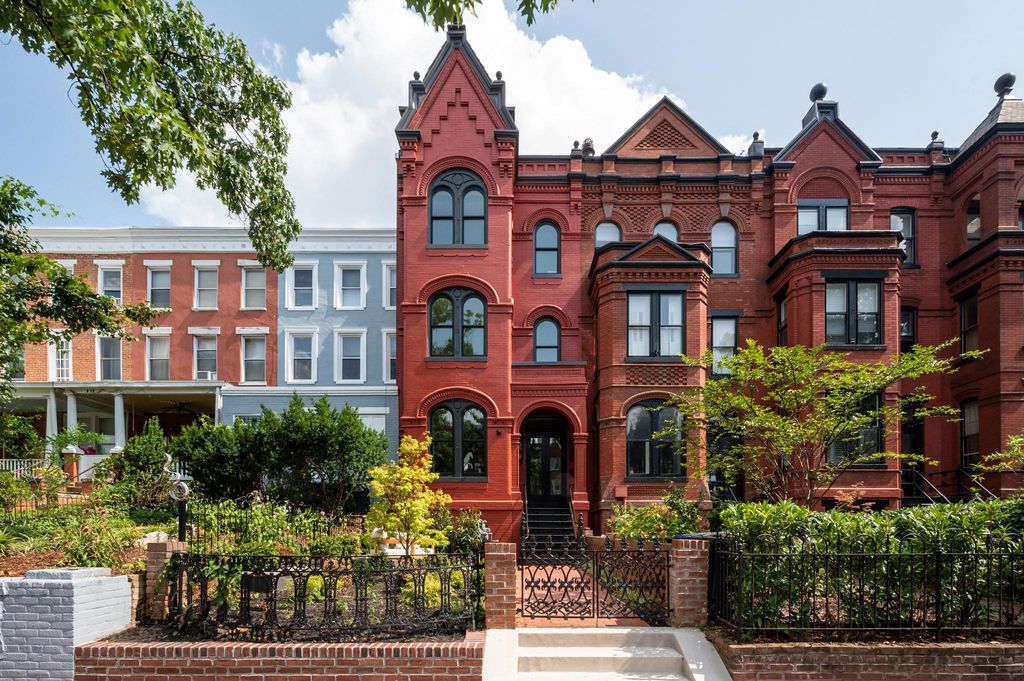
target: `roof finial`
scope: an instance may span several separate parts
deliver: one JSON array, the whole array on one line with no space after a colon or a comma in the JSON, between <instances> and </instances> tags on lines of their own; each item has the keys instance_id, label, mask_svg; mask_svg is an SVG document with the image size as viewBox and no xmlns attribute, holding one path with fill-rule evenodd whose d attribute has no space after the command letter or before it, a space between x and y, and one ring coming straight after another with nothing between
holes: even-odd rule
<instances>
[{"instance_id":1,"label":"roof finial","mask_svg":"<svg viewBox=\"0 0 1024 681\"><path fill-rule=\"evenodd\" d=\"M823 82L819 82L811 88L809 95L810 101L815 102L823 100L829 90L827 84Z\"/></svg>"},{"instance_id":2,"label":"roof finial","mask_svg":"<svg viewBox=\"0 0 1024 681\"><path fill-rule=\"evenodd\" d=\"M931 139L933 142L937 140L939 136L939 132L936 130L937 131L932 131L931 135Z\"/></svg>"},{"instance_id":3,"label":"roof finial","mask_svg":"<svg viewBox=\"0 0 1024 681\"><path fill-rule=\"evenodd\" d=\"M1016 78L1015 73L1009 72L1000 76L994 83L994 90L1000 98L1004 98L1011 93L1015 84Z\"/></svg>"},{"instance_id":4,"label":"roof finial","mask_svg":"<svg viewBox=\"0 0 1024 681\"><path fill-rule=\"evenodd\" d=\"M586 157L593 157L595 154L595 150L593 140L590 138L585 138L583 142L582 149L583 155Z\"/></svg>"},{"instance_id":5,"label":"roof finial","mask_svg":"<svg viewBox=\"0 0 1024 681\"><path fill-rule=\"evenodd\" d=\"M758 131L754 131L753 134L753 141L758 141L760 136Z\"/></svg>"},{"instance_id":6,"label":"roof finial","mask_svg":"<svg viewBox=\"0 0 1024 681\"><path fill-rule=\"evenodd\" d=\"M579 149L580 145L580 142L577 140L576 139L573 143L573 149Z\"/></svg>"},{"instance_id":7,"label":"roof finial","mask_svg":"<svg viewBox=\"0 0 1024 681\"><path fill-rule=\"evenodd\" d=\"M501 81L502 79L502 73L500 70L496 72L496 79L497 81Z\"/></svg>"},{"instance_id":8,"label":"roof finial","mask_svg":"<svg viewBox=\"0 0 1024 681\"><path fill-rule=\"evenodd\" d=\"M419 71L414 71L413 76L413 80L415 81L419 81L421 76L421 75Z\"/></svg>"}]
</instances>

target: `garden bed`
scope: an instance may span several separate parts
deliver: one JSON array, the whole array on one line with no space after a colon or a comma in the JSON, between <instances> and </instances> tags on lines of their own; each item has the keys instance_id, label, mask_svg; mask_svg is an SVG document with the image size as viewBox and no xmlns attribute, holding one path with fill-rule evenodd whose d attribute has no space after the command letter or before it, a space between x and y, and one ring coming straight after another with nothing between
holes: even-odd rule
<instances>
[{"instance_id":1,"label":"garden bed","mask_svg":"<svg viewBox=\"0 0 1024 681\"><path fill-rule=\"evenodd\" d=\"M106 642L141 643L170 642L198 642L204 640L197 637L175 636L168 627L162 624L143 624L119 632L102 640ZM466 633L452 633L412 635L388 638L389 642L403 643L408 642L435 642L442 643L463 641L466 637ZM356 642L377 640L372 636L349 636L340 639L336 642Z\"/></svg>"}]
</instances>

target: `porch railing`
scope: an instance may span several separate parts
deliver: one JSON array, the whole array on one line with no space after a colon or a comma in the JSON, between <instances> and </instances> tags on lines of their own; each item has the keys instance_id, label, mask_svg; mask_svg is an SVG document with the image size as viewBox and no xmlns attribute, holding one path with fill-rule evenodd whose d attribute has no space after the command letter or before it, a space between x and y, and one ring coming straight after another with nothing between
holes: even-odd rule
<instances>
[{"instance_id":1,"label":"porch railing","mask_svg":"<svg viewBox=\"0 0 1024 681\"><path fill-rule=\"evenodd\" d=\"M44 459L26 459L0 458L0 473L9 472L16 478L25 478L32 477L35 469L45 465Z\"/></svg>"}]
</instances>

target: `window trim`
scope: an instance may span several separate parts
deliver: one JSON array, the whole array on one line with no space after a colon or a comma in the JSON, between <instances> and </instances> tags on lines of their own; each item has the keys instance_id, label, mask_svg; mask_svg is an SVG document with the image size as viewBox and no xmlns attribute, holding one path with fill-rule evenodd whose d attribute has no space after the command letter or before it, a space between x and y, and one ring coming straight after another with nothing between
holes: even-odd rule
<instances>
[{"instance_id":1,"label":"window trim","mask_svg":"<svg viewBox=\"0 0 1024 681\"><path fill-rule=\"evenodd\" d=\"M454 287L441 290L432 295L428 300L427 311L427 358L451 361L479 361L487 359L489 306L486 297L473 289ZM483 354L477 355L463 355L463 349L464 329L463 325L464 305L471 298L478 298L483 305L484 312L483 327ZM442 297L447 297L453 306L452 323L452 332L453 354L449 355L437 355L433 353L433 329L446 327L435 327L432 322L432 308L435 302Z\"/></svg>"},{"instance_id":2,"label":"window trim","mask_svg":"<svg viewBox=\"0 0 1024 681\"><path fill-rule=\"evenodd\" d=\"M382 261L382 308L386 310L396 310L398 301L397 290L398 279L397 274L397 268L396 261ZM395 305L390 305L390 272L394 271L396 282L395 289L396 293L395 298Z\"/></svg>"},{"instance_id":3,"label":"window trim","mask_svg":"<svg viewBox=\"0 0 1024 681\"><path fill-rule=\"evenodd\" d=\"M260 266L246 264L240 266L241 271L240 310L267 310L267 297L268 283L267 268ZM247 283L249 272L262 271L264 275L263 298L264 304L261 306L247 306L246 301Z\"/></svg>"},{"instance_id":4,"label":"window trim","mask_svg":"<svg viewBox=\"0 0 1024 681\"><path fill-rule=\"evenodd\" d=\"M286 285L285 306L286 310L307 311L312 311L318 309L319 299L319 286L318 267L319 263L316 261L296 261L286 270ZM312 279L311 284L312 288L311 301L311 305L307 306L299 306L295 304L295 286L294 275L296 269L312 269Z\"/></svg>"},{"instance_id":5,"label":"window trim","mask_svg":"<svg viewBox=\"0 0 1024 681\"><path fill-rule=\"evenodd\" d=\"M486 248L489 244L489 193L482 178L475 172L462 168L453 168L440 175L432 181L427 197L427 245L431 248ZM482 193L484 202L483 221L484 231L482 243L465 244L464 223L464 195L472 189L476 189ZM452 244L434 243L433 216L433 196L441 190L447 190L452 196ZM470 179L457 186L450 178L460 173L467 175Z\"/></svg>"},{"instance_id":6,"label":"window trim","mask_svg":"<svg viewBox=\"0 0 1024 681\"><path fill-rule=\"evenodd\" d=\"M103 382L118 382L123 381L124 373L124 348L123 339L96 334L96 380ZM117 379L109 378L103 378L102 339L106 338L114 339L118 341L118 345L120 358L119 365L119 375Z\"/></svg>"},{"instance_id":7,"label":"window trim","mask_svg":"<svg viewBox=\"0 0 1024 681\"><path fill-rule=\"evenodd\" d=\"M387 385L393 385L397 384L397 332L395 328L381 328L382 342L382 382ZM390 371L390 359L388 349L388 336L395 336L396 360L396 367L395 376L389 379Z\"/></svg>"},{"instance_id":8,"label":"window trim","mask_svg":"<svg viewBox=\"0 0 1024 681\"><path fill-rule=\"evenodd\" d=\"M981 460L980 434L981 430L980 413L980 405L978 399L973 397L959 402L960 422L959 467L970 470L969 467ZM966 432L967 421L966 416L966 406L970 404L974 405L974 409L977 413L977 431L969 435ZM965 443L968 437L973 437L977 438L977 442L975 446L976 451L971 452L972 461L967 462Z\"/></svg>"},{"instance_id":9,"label":"window trim","mask_svg":"<svg viewBox=\"0 0 1024 681\"><path fill-rule=\"evenodd\" d=\"M958 303L960 346L961 353L980 349L980 320L978 291L975 290L959 298ZM974 313L975 321L972 326L965 326L964 305L968 302L973 300L974 306ZM972 348L967 348L967 333L974 330L974 340L976 347Z\"/></svg>"},{"instance_id":10,"label":"window trim","mask_svg":"<svg viewBox=\"0 0 1024 681\"><path fill-rule=\"evenodd\" d=\"M152 381L171 380L171 365L170 358L171 354L170 333L166 334L147 334L145 338L145 380ZM152 350L152 342L154 338L166 339L168 344L167 349L167 354L168 370L166 379L154 379L152 376L152 363L153 359Z\"/></svg>"},{"instance_id":11,"label":"window trim","mask_svg":"<svg viewBox=\"0 0 1024 681\"><path fill-rule=\"evenodd\" d=\"M219 309L219 265L205 265L193 264L194 275L193 298L193 311L215 311ZM215 286L214 288L216 304L212 307L201 307L199 304L199 273L202 271L213 271L215 274Z\"/></svg>"},{"instance_id":12,"label":"window trim","mask_svg":"<svg viewBox=\"0 0 1024 681\"><path fill-rule=\"evenodd\" d=\"M219 336L212 334L194 334L192 343L193 347L192 355L193 361L193 370L192 375L194 381L207 380L198 378L198 347L200 339L207 338L214 338L215 363L217 367L214 373L215 377L208 380L217 380L219 377L220 362L219 361L220 350L219 345Z\"/></svg>"},{"instance_id":13,"label":"window trim","mask_svg":"<svg viewBox=\"0 0 1024 681\"><path fill-rule=\"evenodd\" d=\"M62 336L61 341L68 343L68 358L67 362L68 368L68 377L63 379L59 377L57 363L57 345L52 341L47 343L48 357L48 375L50 382L70 382L74 380L73 341L72 337L63 338ZM11 378L12 381L17 379Z\"/></svg>"},{"instance_id":14,"label":"window trim","mask_svg":"<svg viewBox=\"0 0 1024 681\"><path fill-rule=\"evenodd\" d=\"M459 472L449 474L439 474L439 481L484 481L488 480L489 462L489 444L488 425L489 418L486 410L483 406L466 399L452 399L433 406L429 411L427 421L427 430L430 435L434 415L438 409L447 409L452 415L453 440L452 445L453 465L457 461L458 465L452 467ZM462 453L463 420L465 412L472 407L483 413L483 475L466 475L464 468L464 457ZM434 457L433 444L430 452L433 463Z\"/></svg>"},{"instance_id":15,"label":"window trim","mask_svg":"<svg viewBox=\"0 0 1024 681\"><path fill-rule=\"evenodd\" d=\"M561 324L554 318L547 315L536 320L533 326L533 362L539 364L556 364L562 361ZM550 322L554 324L556 329L556 342L554 346L547 345L543 346L538 346L538 340L537 329L542 322ZM552 361L542 361L537 358L537 351L541 349L550 349L553 347L556 354L556 359Z\"/></svg>"},{"instance_id":16,"label":"window trim","mask_svg":"<svg viewBox=\"0 0 1024 681\"><path fill-rule=\"evenodd\" d=\"M900 352L905 353L910 351L913 345L918 344L918 308L911 306L901 306L900 311ZM910 324L911 330L909 346L903 347L907 342L903 333L903 315L908 312L910 313Z\"/></svg>"},{"instance_id":17,"label":"window trim","mask_svg":"<svg viewBox=\"0 0 1024 681\"><path fill-rule=\"evenodd\" d=\"M111 298L115 301L117 305L122 305L124 300L124 287L123 266L119 265L100 265L97 269L97 286L100 294ZM119 296L117 297L106 295L103 280L104 272L117 272L119 279Z\"/></svg>"},{"instance_id":18,"label":"window trim","mask_svg":"<svg viewBox=\"0 0 1024 681\"><path fill-rule=\"evenodd\" d=\"M850 231L850 201L846 199L797 199L797 237L821 231ZM827 215L828 209L841 207L846 209L845 228L841 230L829 230ZM816 208L817 214L816 229L804 232L800 232L799 217L801 211L808 211Z\"/></svg>"},{"instance_id":19,"label":"window trim","mask_svg":"<svg viewBox=\"0 0 1024 681\"><path fill-rule=\"evenodd\" d=\"M562 276L561 263L561 247L562 241L561 234L561 230L558 224L551 220L540 220L534 227L532 236L533 246L533 277L542 277L556 278ZM540 229L546 226L551 226L555 231L555 235L556 239L554 248L547 247L541 248L537 246L537 235ZM555 252L555 270L552 272L542 272L538 271L538 264L537 257L540 252Z\"/></svg>"},{"instance_id":20,"label":"window trim","mask_svg":"<svg viewBox=\"0 0 1024 681\"><path fill-rule=\"evenodd\" d=\"M334 309L339 310L365 310L367 299L367 283L366 268L367 264L366 260L358 261L333 260L334 282ZM343 298L343 283L342 270L359 269L359 303L355 306L347 306L342 304Z\"/></svg>"},{"instance_id":21,"label":"window trim","mask_svg":"<svg viewBox=\"0 0 1024 681\"><path fill-rule=\"evenodd\" d=\"M626 444L624 476L627 481L673 480L684 480L688 479L687 464L687 449L683 436L674 439L678 448L680 443L684 443L679 452L680 474L667 475L661 474L661 451L655 444L669 443L673 441L662 438L655 438L654 433L658 432L656 428L656 419L664 409L672 407L667 400L654 398L641 400L630 405L625 411L625 440ZM647 452L650 457L650 474L629 473L629 442L644 442L649 443ZM647 412L650 422L651 438L646 440L629 440L629 414L636 409L641 409ZM682 418L677 409L677 418ZM659 404L657 411L652 408Z\"/></svg>"},{"instance_id":22,"label":"window trim","mask_svg":"<svg viewBox=\"0 0 1024 681\"><path fill-rule=\"evenodd\" d=\"M734 356L738 350L739 346L739 326L740 316L729 314L720 314L714 315L709 313L709 319L711 323L711 333L709 339L709 346L713 354L716 349L728 347L726 346L714 346L714 326L716 322L723 321L731 321L733 325L733 344L731 347L732 352L730 356ZM732 372L719 372L715 370L713 362L712 364L711 378L717 378L730 376Z\"/></svg>"},{"instance_id":23,"label":"window trim","mask_svg":"<svg viewBox=\"0 0 1024 681\"><path fill-rule=\"evenodd\" d=\"M904 251L906 256L903 262L904 266L918 266L917 253L917 220L916 209L908 207L897 207L890 210L890 228L893 232L898 230L892 229L892 217L899 215L907 216L909 220L911 236L907 237L901 230L899 230L903 237Z\"/></svg>"},{"instance_id":24,"label":"window trim","mask_svg":"<svg viewBox=\"0 0 1024 681\"><path fill-rule=\"evenodd\" d=\"M314 327L295 327L284 330L285 352L285 382L289 384L308 385L317 384L317 367L319 356L319 344L318 329ZM311 336L311 377L307 379L294 379L294 338L298 336Z\"/></svg>"},{"instance_id":25,"label":"window trim","mask_svg":"<svg viewBox=\"0 0 1024 681\"><path fill-rule=\"evenodd\" d=\"M334 383L339 384L362 384L366 383L368 357L367 356L367 329L363 327L336 327L333 334L334 344L333 352L334 368ZM356 337L360 339L359 359L360 363L360 375L358 379L342 379L342 336Z\"/></svg>"},{"instance_id":26,"label":"window trim","mask_svg":"<svg viewBox=\"0 0 1024 681\"><path fill-rule=\"evenodd\" d=\"M171 269L171 265L147 265L147 284L146 299L149 304L153 305L152 301L153 283L153 272L164 272L168 273L168 285L167 289L168 295L168 305L165 307L158 307L154 305L154 309L161 310L171 310L170 303L171 299L172 283L170 279Z\"/></svg>"},{"instance_id":27,"label":"window trim","mask_svg":"<svg viewBox=\"0 0 1024 681\"><path fill-rule=\"evenodd\" d=\"M825 276L825 300L823 305L825 318L824 334L826 346L831 348L876 349L885 345L885 316L884 293L884 279L875 277L841 276ZM857 324L858 320L857 293L857 286L863 283L870 283L876 285L878 289L878 338L876 343L861 343L857 341ZM845 341L841 343L829 341L828 336L828 326L827 287L831 284L844 284L846 288L846 332Z\"/></svg>"},{"instance_id":28,"label":"window trim","mask_svg":"<svg viewBox=\"0 0 1024 681\"><path fill-rule=\"evenodd\" d=\"M735 278L740 276L739 250L739 231L736 225L732 222L725 219L719 219L712 225L709 240L711 251L711 260L712 272L710 276L720 278ZM715 250L727 250L732 252L732 260L733 270L730 272L717 272L714 270ZM725 225L731 228L732 232L732 246L726 247L715 247L713 239L714 228L720 225Z\"/></svg>"},{"instance_id":29,"label":"window trim","mask_svg":"<svg viewBox=\"0 0 1024 681\"><path fill-rule=\"evenodd\" d=\"M267 356L268 344L267 339L269 334L242 334L240 340L239 346L240 356L240 385L267 385L268 367L268 361ZM262 340L264 352L262 360L264 369L264 379L259 381L249 379L246 372L246 359L245 355L246 343L251 340Z\"/></svg>"},{"instance_id":30,"label":"window trim","mask_svg":"<svg viewBox=\"0 0 1024 681\"><path fill-rule=\"evenodd\" d=\"M686 288L664 287L659 287L650 288L626 287L625 337L626 341L626 359L634 361L668 361L679 360L678 356L660 354L660 339L661 321L660 296L664 294L681 296L681 330L682 354L687 352ZM650 295L649 355L630 355L629 338L630 321L629 316L629 300L632 295Z\"/></svg>"}]
</instances>

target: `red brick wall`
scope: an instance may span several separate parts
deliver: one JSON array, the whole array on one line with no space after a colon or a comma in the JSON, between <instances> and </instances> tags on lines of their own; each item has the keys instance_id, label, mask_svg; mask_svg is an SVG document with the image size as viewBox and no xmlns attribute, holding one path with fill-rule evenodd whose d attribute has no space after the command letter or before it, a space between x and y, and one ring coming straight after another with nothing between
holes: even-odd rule
<instances>
[{"instance_id":1,"label":"red brick wall","mask_svg":"<svg viewBox=\"0 0 1024 681\"><path fill-rule=\"evenodd\" d=\"M894 679L913 681L1013 681L1024 678L1024 645L1017 644L925 643L918 644L864 643L837 644L831 643L763 643L739 644L730 642L713 631L709 637L715 645L735 681L786 681L797 678L806 681L834 681L838 679L855 679L859 681L887 681Z\"/></svg>"},{"instance_id":2,"label":"red brick wall","mask_svg":"<svg viewBox=\"0 0 1024 681\"><path fill-rule=\"evenodd\" d=\"M672 627L697 627L707 624L707 606L710 541L701 539L675 539L671 544L669 583L670 615Z\"/></svg>"},{"instance_id":3,"label":"red brick wall","mask_svg":"<svg viewBox=\"0 0 1024 681\"><path fill-rule=\"evenodd\" d=\"M280 643L258 644L234 643L176 643L100 642L83 645L76 648L75 681L284 681L288 679L311 681L474 681L482 679L483 633L469 633L464 641L408 643Z\"/></svg>"},{"instance_id":4,"label":"red brick wall","mask_svg":"<svg viewBox=\"0 0 1024 681\"><path fill-rule=\"evenodd\" d=\"M490 542L485 545L485 578L484 591L486 606L486 624L489 629L512 629L516 627L517 589L518 576L515 544L507 543Z\"/></svg>"}]
</instances>

